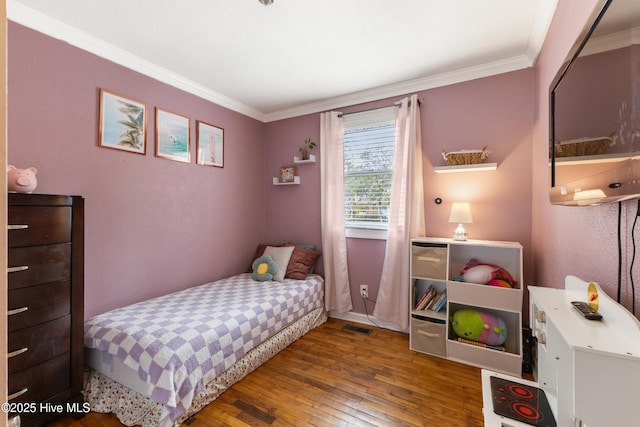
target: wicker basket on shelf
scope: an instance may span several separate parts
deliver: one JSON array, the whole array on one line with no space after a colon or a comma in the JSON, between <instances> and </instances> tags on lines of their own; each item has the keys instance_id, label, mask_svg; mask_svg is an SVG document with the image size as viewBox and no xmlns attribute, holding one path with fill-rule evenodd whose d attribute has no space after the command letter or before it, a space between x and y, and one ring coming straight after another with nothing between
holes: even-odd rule
<instances>
[{"instance_id":1,"label":"wicker basket on shelf","mask_svg":"<svg viewBox=\"0 0 640 427\"><path fill-rule=\"evenodd\" d=\"M610 147L616 143L612 137L600 137L598 138L582 138L555 143L556 153L556 157L570 157L587 156L607 154Z\"/></svg>"},{"instance_id":2,"label":"wicker basket on shelf","mask_svg":"<svg viewBox=\"0 0 640 427\"><path fill-rule=\"evenodd\" d=\"M443 150L442 154L447 166L469 165L474 164L481 164L488 156L489 152L487 149L487 145L480 150L462 150L448 153Z\"/></svg>"}]
</instances>

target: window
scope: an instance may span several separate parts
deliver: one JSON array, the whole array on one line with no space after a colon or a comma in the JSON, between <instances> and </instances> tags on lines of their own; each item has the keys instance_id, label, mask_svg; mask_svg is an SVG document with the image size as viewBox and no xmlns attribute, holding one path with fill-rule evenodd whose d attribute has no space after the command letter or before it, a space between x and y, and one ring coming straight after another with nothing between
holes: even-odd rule
<instances>
[{"instance_id":1,"label":"window","mask_svg":"<svg viewBox=\"0 0 640 427\"><path fill-rule=\"evenodd\" d=\"M395 133L395 106L344 116L344 168L345 220L348 237L386 238L388 220L391 189Z\"/></svg>"}]
</instances>

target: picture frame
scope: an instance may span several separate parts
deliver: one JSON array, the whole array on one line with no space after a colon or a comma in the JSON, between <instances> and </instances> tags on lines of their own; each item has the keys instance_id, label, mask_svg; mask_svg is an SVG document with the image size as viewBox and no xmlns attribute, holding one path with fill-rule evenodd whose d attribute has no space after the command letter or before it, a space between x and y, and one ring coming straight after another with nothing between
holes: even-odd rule
<instances>
[{"instance_id":1,"label":"picture frame","mask_svg":"<svg viewBox=\"0 0 640 427\"><path fill-rule=\"evenodd\" d=\"M99 139L98 143L99 147L108 148L146 155L147 119L147 105L140 101L100 88L100 100Z\"/></svg>"},{"instance_id":2,"label":"picture frame","mask_svg":"<svg viewBox=\"0 0 640 427\"><path fill-rule=\"evenodd\" d=\"M155 107L156 119L155 124L156 128L155 141L156 150L154 154L158 157L187 163L191 163L190 152L190 120L188 117L165 110L159 107Z\"/></svg>"},{"instance_id":3,"label":"picture frame","mask_svg":"<svg viewBox=\"0 0 640 427\"><path fill-rule=\"evenodd\" d=\"M295 165L289 165L287 166L282 166L280 169L280 182L285 183L290 182L294 182L297 170Z\"/></svg>"},{"instance_id":4,"label":"picture frame","mask_svg":"<svg viewBox=\"0 0 640 427\"><path fill-rule=\"evenodd\" d=\"M213 166L223 168L224 166L224 129L199 120L197 121L196 136L196 141L197 147L196 152L196 163L200 165Z\"/></svg>"}]
</instances>

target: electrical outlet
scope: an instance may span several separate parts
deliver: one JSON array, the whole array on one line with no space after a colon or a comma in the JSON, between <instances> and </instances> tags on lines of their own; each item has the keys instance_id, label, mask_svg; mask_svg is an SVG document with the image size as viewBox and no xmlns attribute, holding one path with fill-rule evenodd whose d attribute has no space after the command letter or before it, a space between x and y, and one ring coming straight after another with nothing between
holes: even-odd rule
<instances>
[{"instance_id":1,"label":"electrical outlet","mask_svg":"<svg viewBox=\"0 0 640 427\"><path fill-rule=\"evenodd\" d=\"M365 298L368 298L368 285L364 284L361 284L360 287L360 295Z\"/></svg>"}]
</instances>

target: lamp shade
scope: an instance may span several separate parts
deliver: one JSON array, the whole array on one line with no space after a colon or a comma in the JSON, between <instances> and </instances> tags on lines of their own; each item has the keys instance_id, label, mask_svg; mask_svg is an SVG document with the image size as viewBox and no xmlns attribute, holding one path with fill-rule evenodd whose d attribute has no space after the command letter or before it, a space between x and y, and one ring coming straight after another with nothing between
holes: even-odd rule
<instances>
[{"instance_id":1,"label":"lamp shade","mask_svg":"<svg viewBox=\"0 0 640 427\"><path fill-rule=\"evenodd\" d=\"M470 209L470 204L466 202L453 202L452 205L450 214L448 222L457 223L472 223L473 221Z\"/></svg>"}]
</instances>

